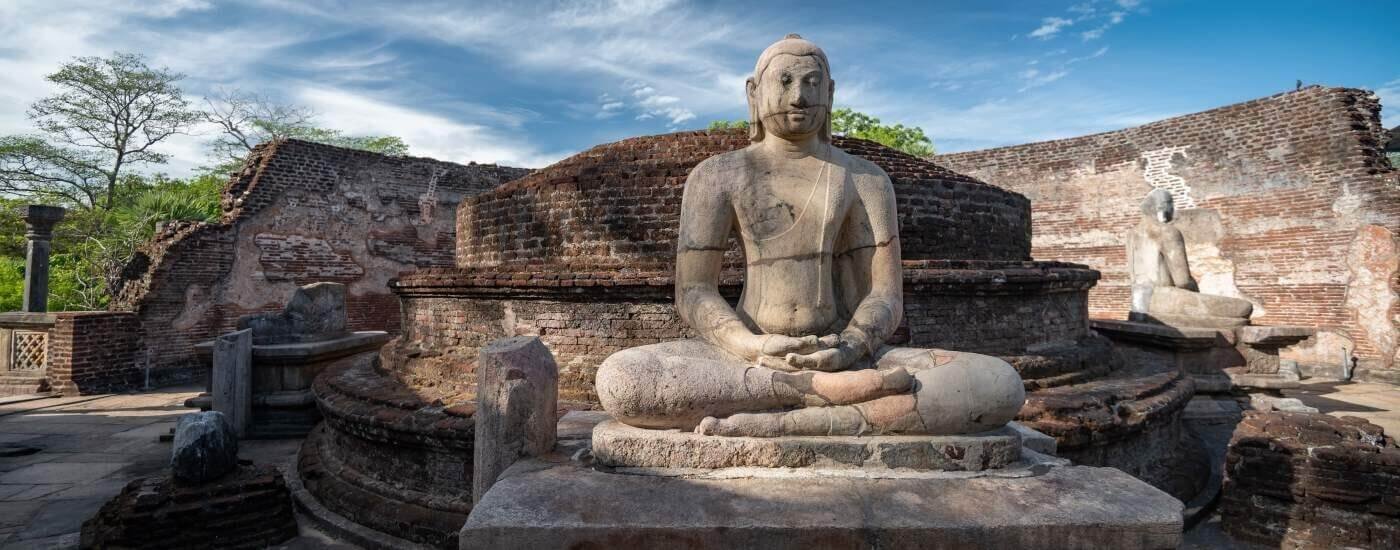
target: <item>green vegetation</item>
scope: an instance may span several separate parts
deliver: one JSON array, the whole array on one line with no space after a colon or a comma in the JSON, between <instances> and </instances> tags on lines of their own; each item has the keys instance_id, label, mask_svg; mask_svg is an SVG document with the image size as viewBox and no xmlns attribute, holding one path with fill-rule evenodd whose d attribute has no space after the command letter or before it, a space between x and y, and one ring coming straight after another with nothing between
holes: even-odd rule
<instances>
[{"instance_id":1,"label":"green vegetation","mask_svg":"<svg viewBox=\"0 0 1400 550\"><path fill-rule=\"evenodd\" d=\"M846 108L835 108L832 113L832 132L837 135L870 140L918 157L927 157L936 153L932 142L920 127L906 127L901 124L885 125L878 118ZM746 129L749 125L748 120L715 120L707 127L712 130L737 129Z\"/></svg>"},{"instance_id":2,"label":"green vegetation","mask_svg":"<svg viewBox=\"0 0 1400 550\"><path fill-rule=\"evenodd\" d=\"M392 155L407 155L408 147L400 138L389 136L355 136L314 125L314 114L307 108L279 103L255 94L224 93L205 99L206 109L193 109L178 84L184 76L164 68L151 68L140 55L117 53L110 57L77 57L46 78L59 92L34 103L28 113L35 129L33 134L0 136L0 311L13 311L21 306L25 248L24 227L19 208L37 202L65 207L69 211L55 230L51 263L49 307L54 310L105 310L119 282L122 270L140 245L150 240L161 224L178 221L212 222L221 216L220 196L231 172L237 171L250 149L269 139L294 138ZM171 135L189 133L201 122L220 130L209 144L210 165L190 178L171 178L150 169L167 163L170 157L155 151Z\"/></svg>"}]
</instances>

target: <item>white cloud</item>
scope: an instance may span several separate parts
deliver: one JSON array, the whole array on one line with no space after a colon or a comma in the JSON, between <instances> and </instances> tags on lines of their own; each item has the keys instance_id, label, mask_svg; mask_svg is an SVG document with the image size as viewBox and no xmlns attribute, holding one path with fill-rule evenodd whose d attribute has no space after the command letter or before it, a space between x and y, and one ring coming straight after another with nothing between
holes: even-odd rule
<instances>
[{"instance_id":1,"label":"white cloud","mask_svg":"<svg viewBox=\"0 0 1400 550\"><path fill-rule=\"evenodd\" d=\"M1067 59L1064 65L1069 65L1101 57L1107 54L1109 50L1109 46L1104 46L1089 55Z\"/></svg>"},{"instance_id":2,"label":"white cloud","mask_svg":"<svg viewBox=\"0 0 1400 550\"><path fill-rule=\"evenodd\" d=\"M1021 72L1019 76L1023 79L1024 83L1022 87L1018 89L1018 92L1022 92L1054 82L1061 79L1069 74L1069 70L1058 70L1044 73L1034 69Z\"/></svg>"},{"instance_id":3,"label":"white cloud","mask_svg":"<svg viewBox=\"0 0 1400 550\"><path fill-rule=\"evenodd\" d=\"M319 113L318 122L351 134L395 135L403 139L414 155L462 163L471 161L529 167L540 167L563 157L563 153L542 153L521 139L482 125L462 123L437 115L350 91L307 85L294 92L298 101L311 107Z\"/></svg>"},{"instance_id":4,"label":"white cloud","mask_svg":"<svg viewBox=\"0 0 1400 550\"><path fill-rule=\"evenodd\" d=\"M1073 21L1069 19L1057 17L1047 17L1042 20L1042 25L1034 30L1028 36L1045 40L1052 38L1058 34L1062 28L1072 25Z\"/></svg>"},{"instance_id":5,"label":"white cloud","mask_svg":"<svg viewBox=\"0 0 1400 550\"><path fill-rule=\"evenodd\" d=\"M1397 78L1382 85L1375 90L1380 99L1382 107L1382 122L1385 127L1393 127L1400 124L1400 78Z\"/></svg>"},{"instance_id":6,"label":"white cloud","mask_svg":"<svg viewBox=\"0 0 1400 550\"><path fill-rule=\"evenodd\" d=\"M1138 7L1142 2L1141 0L1117 0L1116 4L1125 9L1130 9Z\"/></svg>"}]
</instances>

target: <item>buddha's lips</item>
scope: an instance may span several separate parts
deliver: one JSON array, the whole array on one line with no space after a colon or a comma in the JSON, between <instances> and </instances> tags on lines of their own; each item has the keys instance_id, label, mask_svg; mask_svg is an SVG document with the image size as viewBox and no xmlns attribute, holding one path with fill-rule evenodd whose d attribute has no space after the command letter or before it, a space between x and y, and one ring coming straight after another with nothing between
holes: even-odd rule
<instances>
[{"instance_id":1,"label":"buddha's lips","mask_svg":"<svg viewBox=\"0 0 1400 550\"><path fill-rule=\"evenodd\" d=\"M813 106L802 108L785 110L771 113L766 116L769 118L777 116L782 116L790 114L802 114L810 116L818 112L821 106Z\"/></svg>"}]
</instances>

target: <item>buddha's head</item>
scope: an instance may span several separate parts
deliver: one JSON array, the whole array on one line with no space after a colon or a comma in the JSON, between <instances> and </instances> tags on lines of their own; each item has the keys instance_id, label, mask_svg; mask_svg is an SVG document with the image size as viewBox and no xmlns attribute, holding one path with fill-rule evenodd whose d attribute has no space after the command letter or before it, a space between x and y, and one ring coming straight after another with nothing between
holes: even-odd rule
<instances>
[{"instance_id":1,"label":"buddha's head","mask_svg":"<svg viewBox=\"0 0 1400 550\"><path fill-rule=\"evenodd\" d=\"M1154 189L1145 198L1141 206L1141 210L1144 216L1150 219L1154 219L1162 223L1170 223L1174 218L1174 201L1172 196L1168 191L1161 189Z\"/></svg>"},{"instance_id":2,"label":"buddha's head","mask_svg":"<svg viewBox=\"0 0 1400 550\"><path fill-rule=\"evenodd\" d=\"M749 107L750 137L754 142L761 141L770 132L784 139L795 140L815 135L825 141L831 141L831 108L835 82L831 78L827 57L819 47L795 34L789 34L763 51L756 64L754 75L747 80L746 89Z\"/></svg>"}]
</instances>

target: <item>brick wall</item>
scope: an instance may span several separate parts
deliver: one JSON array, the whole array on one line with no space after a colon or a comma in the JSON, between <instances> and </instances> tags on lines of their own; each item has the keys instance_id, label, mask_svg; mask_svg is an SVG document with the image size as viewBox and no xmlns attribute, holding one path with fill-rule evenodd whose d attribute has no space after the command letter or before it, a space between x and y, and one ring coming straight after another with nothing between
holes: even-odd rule
<instances>
[{"instance_id":1,"label":"brick wall","mask_svg":"<svg viewBox=\"0 0 1400 550\"><path fill-rule=\"evenodd\" d=\"M561 264L583 261L600 266L667 270L674 260L682 187L690 169L706 158L750 145L743 131L696 131L635 138L598 146L493 191L465 200L458 212L457 264L463 268L529 262ZM1029 260L1029 206L1025 197L993 187L900 152L865 140L837 138L834 145L879 164L891 176L897 197L902 248L905 259ZM736 242L730 258L738 259L740 253Z\"/></svg>"},{"instance_id":2,"label":"brick wall","mask_svg":"<svg viewBox=\"0 0 1400 550\"><path fill-rule=\"evenodd\" d=\"M1318 327L1322 333L1290 353L1306 365L1338 363L1345 347L1359 357L1359 377L1399 381L1396 359L1400 343L1400 181L1383 156L1378 98L1366 90L1314 87L1114 132L1011 147L936 156L937 163L1030 197L1033 208L1033 254L1037 259L1081 262L1103 272L1102 282L1090 293L1089 308L1092 316L1124 318L1130 300L1124 246L1126 233L1137 221L1140 200L1155 186L1174 194L1193 269L1203 291L1246 298L1256 304L1256 323Z\"/></svg>"},{"instance_id":3,"label":"brick wall","mask_svg":"<svg viewBox=\"0 0 1400 550\"><path fill-rule=\"evenodd\" d=\"M194 361L191 346L232 328L239 315L280 310L297 286L325 280L347 284L347 317L352 330L399 330L398 304L385 285L390 278L419 267L452 265L454 211L462 199L524 175L528 170L490 165L463 165L411 157L392 157L293 140L265 143L250 154L241 172L232 177L223 197L224 214L217 224L171 224L144 246L124 272L124 282L112 303L112 309L137 313L146 345L143 353L157 380L189 378Z\"/></svg>"},{"instance_id":4,"label":"brick wall","mask_svg":"<svg viewBox=\"0 0 1400 550\"><path fill-rule=\"evenodd\" d=\"M135 314L128 312L55 312L55 323L49 334L49 377L52 390L68 395L103 393L139 389L145 384L144 371L138 357L142 342L139 320Z\"/></svg>"},{"instance_id":5,"label":"brick wall","mask_svg":"<svg viewBox=\"0 0 1400 550\"><path fill-rule=\"evenodd\" d=\"M1356 417L1334 417L1317 413L1249 412L1235 430L1226 457L1225 479L1220 501L1222 524L1225 532L1238 539L1275 548L1308 549L1350 548L1396 548L1400 540L1400 450L1380 427Z\"/></svg>"},{"instance_id":6,"label":"brick wall","mask_svg":"<svg viewBox=\"0 0 1400 550\"><path fill-rule=\"evenodd\" d=\"M387 367L416 385L454 386L463 391L472 379L461 376L460 362L473 362L479 349L493 339L516 335L537 335L550 348L560 368L560 399L596 402L593 383L597 368L607 356L628 348L696 336L675 311L671 272L610 269L526 272L490 267L473 269L427 269L402 277L390 284L402 299L405 322L403 341L389 346ZM1056 358L1044 357L1055 346L1076 346L1089 333L1084 296L1098 275L1077 265L1039 262L952 261L905 261L906 328L896 337L909 345L988 353L1006 357L1019 367L1024 361L1026 379L1065 374ZM444 362L442 370L433 370L433 364L407 360L415 348L454 355L460 359ZM740 294L740 275L731 271L723 277L721 291L732 300ZM1069 371L1084 370L1076 362Z\"/></svg>"}]
</instances>

